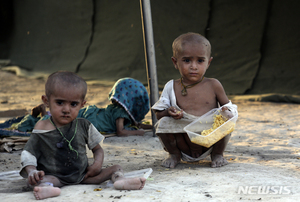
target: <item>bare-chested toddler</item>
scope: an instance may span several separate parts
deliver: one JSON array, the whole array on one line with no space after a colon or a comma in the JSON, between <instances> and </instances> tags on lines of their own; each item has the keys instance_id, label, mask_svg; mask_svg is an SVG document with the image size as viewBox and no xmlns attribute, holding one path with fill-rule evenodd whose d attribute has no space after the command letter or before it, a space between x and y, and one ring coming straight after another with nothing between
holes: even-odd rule
<instances>
[{"instance_id":1,"label":"bare-chested toddler","mask_svg":"<svg viewBox=\"0 0 300 202\"><path fill-rule=\"evenodd\" d=\"M52 116L48 119L37 122L32 133L21 154L21 161L22 167L20 172L21 176L28 178L28 184L33 186L34 195L36 199L43 199L60 195L61 191L60 187L65 185L84 184L99 184L110 179L114 182L115 189L138 190L144 187L146 178L123 178L123 169L119 165L103 168L104 153L100 144L104 138L93 125L88 120L81 118L77 118L79 110L84 106L87 89L86 83L82 78L71 72L58 71L49 76L45 86L45 95L42 96L42 100L46 107L49 107ZM94 158L93 164L89 165L86 153L86 145L92 150Z\"/></svg>"},{"instance_id":2,"label":"bare-chested toddler","mask_svg":"<svg viewBox=\"0 0 300 202\"><path fill-rule=\"evenodd\" d=\"M173 50L173 54L172 61L175 67L179 72L182 78L175 80L170 80L165 86L160 98L152 107L158 120L156 127L156 133L159 137L164 148L169 154L167 158L162 162L162 166L173 168L182 160L187 161L199 161L210 155L212 160L211 167L219 167L228 164L227 160L223 157L223 153L230 138L230 134L226 136L209 148L192 143L183 128L197 118L203 115L213 109L222 106L222 113L229 118L233 116L228 107L231 103L228 98L221 83L217 79L204 77L205 73L212 61L211 52L211 46L209 41L201 35L196 33L187 33L181 35L175 39L172 46Z\"/></svg>"}]
</instances>

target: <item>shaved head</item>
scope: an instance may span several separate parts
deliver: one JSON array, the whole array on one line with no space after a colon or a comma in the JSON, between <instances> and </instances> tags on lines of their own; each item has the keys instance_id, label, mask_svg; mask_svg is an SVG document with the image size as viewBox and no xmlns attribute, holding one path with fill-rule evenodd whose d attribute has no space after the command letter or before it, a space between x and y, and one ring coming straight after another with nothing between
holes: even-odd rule
<instances>
[{"instance_id":1,"label":"shaved head","mask_svg":"<svg viewBox=\"0 0 300 202\"><path fill-rule=\"evenodd\" d=\"M211 54L211 45L209 41L203 36L197 33L190 32L181 35L175 39L172 45L173 53L173 57L175 57L175 58L182 52L185 45L186 44L197 44L207 47L208 58Z\"/></svg>"}]
</instances>

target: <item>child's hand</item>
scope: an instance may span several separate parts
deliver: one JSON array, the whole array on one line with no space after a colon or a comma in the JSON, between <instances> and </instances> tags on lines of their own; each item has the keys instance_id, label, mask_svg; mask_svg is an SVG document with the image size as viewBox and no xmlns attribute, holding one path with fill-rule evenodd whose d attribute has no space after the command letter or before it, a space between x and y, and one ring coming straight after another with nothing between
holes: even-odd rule
<instances>
[{"instance_id":1,"label":"child's hand","mask_svg":"<svg viewBox=\"0 0 300 202\"><path fill-rule=\"evenodd\" d=\"M233 115L231 111L226 107L222 107L221 110L221 115L227 119L227 120L233 117Z\"/></svg>"},{"instance_id":2,"label":"child's hand","mask_svg":"<svg viewBox=\"0 0 300 202\"><path fill-rule=\"evenodd\" d=\"M169 116L173 117L175 119L181 119L183 116L182 110L178 111L180 110L178 110L174 107L171 107L167 109L168 111Z\"/></svg>"},{"instance_id":3,"label":"child's hand","mask_svg":"<svg viewBox=\"0 0 300 202\"><path fill-rule=\"evenodd\" d=\"M87 167L87 172L84 178L85 179L90 178L88 177L93 177L100 174L101 170L101 166L100 168L98 164L97 166L97 163L96 163L92 164L93 165Z\"/></svg>"},{"instance_id":4,"label":"child's hand","mask_svg":"<svg viewBox=\"0 0 300 202\"><path fill-rule=\"evenodd\" d=\"M31 185L37 185L42 179L43 181L43 176L45 176L45 175L44 171L33 170L29 172L28 177L28 183Z\"/></svg>"},{"instance_id":5,"label":"child's hand","mask_svg":"<svg viewBox=\"0 0 300 202\"><path fill-rule=\"evenodd\" d=\"M94 163L86 168L87 173L86 174L84 177L84 180L88 178L93 177L99 175L102 169L102 165L104 158L104 152L102 148L98 143L92 150L94 158Z\"/></svg>"}]
</instances>

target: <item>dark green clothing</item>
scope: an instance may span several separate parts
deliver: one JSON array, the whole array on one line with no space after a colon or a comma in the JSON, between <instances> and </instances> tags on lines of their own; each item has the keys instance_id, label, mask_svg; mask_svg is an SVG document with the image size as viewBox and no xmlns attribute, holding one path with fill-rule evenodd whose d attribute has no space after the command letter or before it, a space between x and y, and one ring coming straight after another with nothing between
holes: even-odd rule
<instances>
[{"instance_id":1,"label":"dark green clothing","mask_svg":"<svg viewBox=\"0 0 300 202\"><path fill-rule=\"evenodd\" d=\"M111 104L104 108L98 108L94 105L89 106L84 108L79 111L78 117L81 117L86 119L90 121L97 129L97 130L101 132L114 133L116 132L116 119L120 118L124 118L124 125L126 129L130 124L134 124L133 123L129 115L124 108L120 106L117 104Z\"/></svg>"},{"instance_id":2,"label":"dark green clothing","mask_svg":"<svg viewBox=\"0 0 300 202\"><path fill-rule=\"evenodd\" d=\"M72 147L70 148L69 144L62 136L58 130L54 130L43 133L32 133L23 150L27 151L35 157L37 161L37 170L43 170L46 175L52 175L56 177L64 184L77 184L82 181L86 173L86 169L88 165L88 159L86 153L86 143L92 149L102 141L104 137L96 130L88 120L79 118L67 125L59 128L67 140L69 140ZM22 166L33 165L25 158L22 162ZM77 127L76 126L76 120L78 120ZM75 128L77 129L75 134Z\"/></svg>"}]
</instances>

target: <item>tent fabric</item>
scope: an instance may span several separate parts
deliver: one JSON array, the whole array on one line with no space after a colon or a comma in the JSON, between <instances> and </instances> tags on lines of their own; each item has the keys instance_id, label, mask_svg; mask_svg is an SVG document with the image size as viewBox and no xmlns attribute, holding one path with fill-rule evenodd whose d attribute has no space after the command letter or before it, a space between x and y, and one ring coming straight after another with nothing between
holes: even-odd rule
<instances>
[{"instance_id":1,"label":"tent fabric","mask_svg":"<svg viewBox=\"0 0 300 202\"><path fill-rule=\"evenodd\" d=\"M228 94L244 94L247 90L251 88L252 82L255 77L256 72L259 68L259 62L261 57L260 50L261 42L264 30L264 26L265 20L268 1L244 1L228 0L224 1L221 0L217 1L213 1L213 10L212 17L207 37L211 41L212 49L212 55L214 58L210 67L207 72L207 76L215 77L222 83L225 89Z\"/></svg>"},{"instance_id":2,"label":"tent fabric","mask_svg":"<svg viewBox=\"0 0 300 202\"><path fill-rule=\"evenodd\" d=\"M299 78L300 74L300 70L298 61L300 54L299 50L300 46L299 27L300 29L300 12L295 8L300 8L300 1L292 0L283 3L281 0L274 0L270 6L270 10L265 39L263 42L261 64L257 76L254 80L253 86L248 93L255 94L261 94L267 92L277 93L294 94L300 95L300 90L299 86L300 82Z\"/></svg>"},{"instance_id":3,"label":"tent fabric","mask_svg":"<svg viewBox=\"0 0 300 202\"><path fill-rule=\"evenodd\" d=\"M158 80L159 87L163 87L168 80L180 77L179 72L173 66L171 61L173 40L182 33L191 32L197 32L207 37L211 41L213 61L205 76L220 79L228 95L246 95L269 94L292 97L300 94L298 77L300 73L296 59L300 56L299 20L300 14L297 10L300 6L300 0L287 0L283 3L279 0L200 0L166 0L162 1L152 0L151 5ZM94 81L111 84L121 78L130 77L147 84L147 72L145 68L145 57L139 0L110 1L106 0L73 0L59 1L43 0L37 1L29 0L13 1L13 6L4 4L13 14L10 20L15 23L4 33L9 40L0 47L1 57L7 56L11 61L10 65L19 67L20 74L33 77L44 76L58 70L67 70L76 72L88 81ZM0 9L0 17L5 16L4 9Z\"/></svg>"},{"instance_id":4,"label":"tent fabric","mask_svg":"<svg viewBox=\"0 0 300 202\"><path fill-rule=\"evenodd\" d=\"M76 72L76 68L83 58L91 35L91 17L93 12L92 5L89 1L73 1L71 0L61 1L41 0L43 1L26 0L24 1L14 1L13 11L14 13L14 29L11 38L9 57L13 65L16 65L27 71L30 77L32 72L36 72L35 75L39 75L50 74L55 71L63 69Z\"/></svg>"},{"instance_id":5,"label":"tent fabric","mask_svg":"<svg viewBox=\"0 0 300 202\"><path fill-rule=\"evenodd\" d=\"M125 77L129 77L137 79L146 84L146 79L147 79L145 66L143 40L140 9L139 5L139 1L112 1L106 1L94 1L95 13L93 41L86 59L78 73L83 77L89 80L100 80L103 82L113 81L113 83L119 79Z\"/></svg>"},{"instance_id":6,"label":"tent fabric","mask_svg":"<svg viewBox=\"0 0 300 202\"><path fill-rule=\"evenodd\" d=\"M152 17L153 23L153 27L155 46L157 69L158 84L161 88L168 80L180 78L179 72L175 69L171 60L172 54L172 44L175 38L176 38L181 34L188 32L195 32L200 34L205 35L205 31L209 17L210 8L209 4L210 0L192 1L168 0L163 2L156 0L151 2Z\"/></svg>"}]
</instances>

